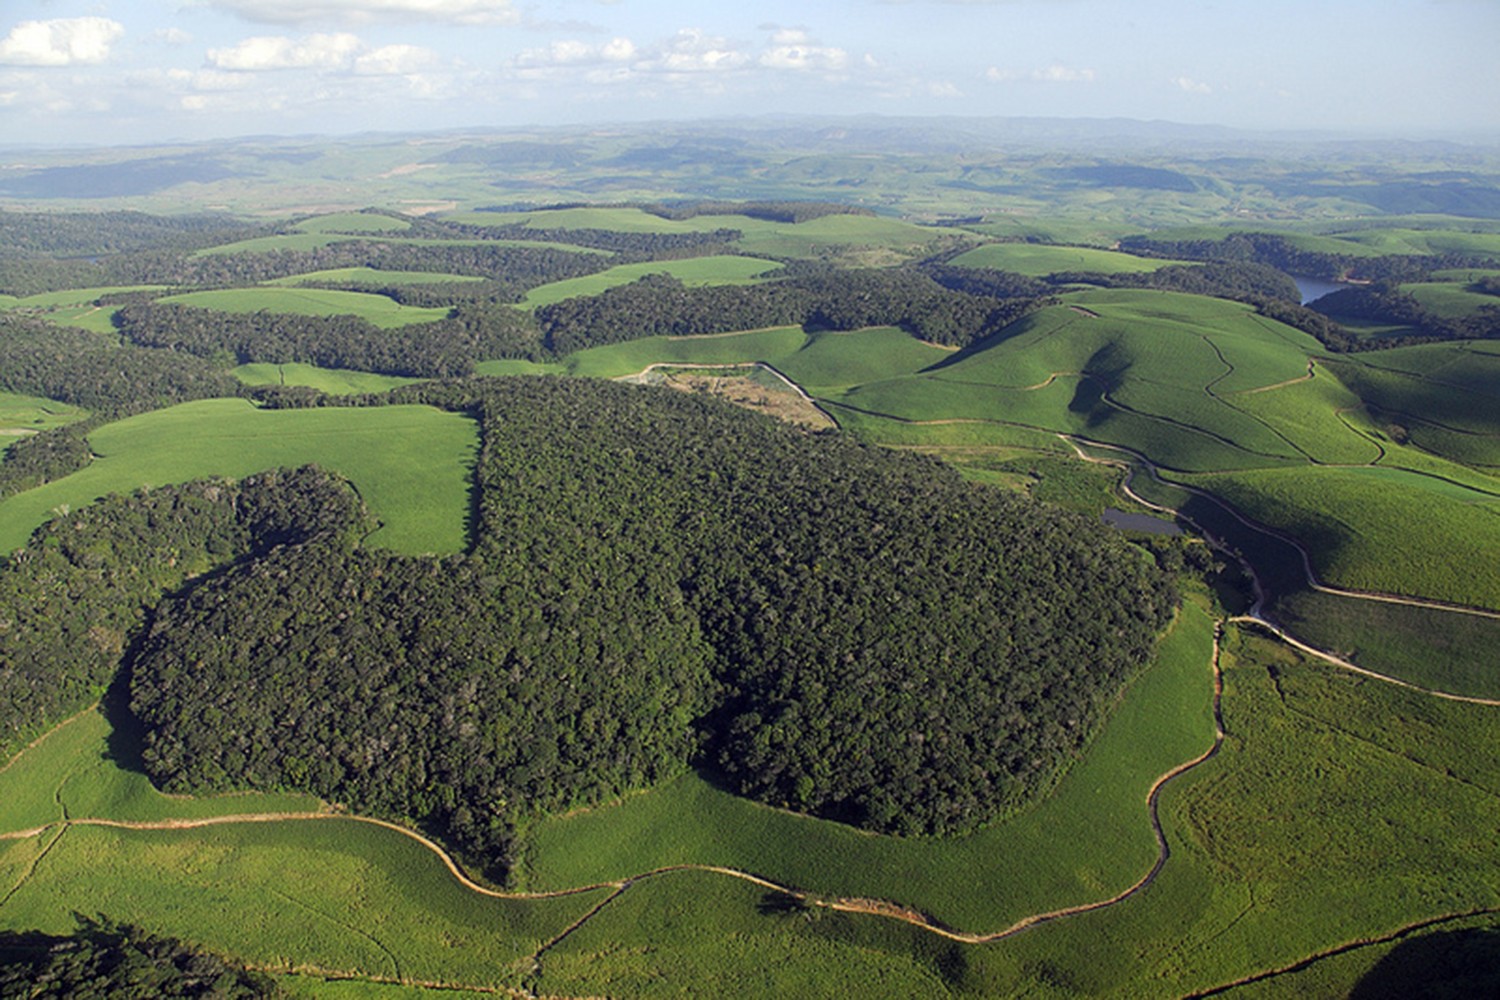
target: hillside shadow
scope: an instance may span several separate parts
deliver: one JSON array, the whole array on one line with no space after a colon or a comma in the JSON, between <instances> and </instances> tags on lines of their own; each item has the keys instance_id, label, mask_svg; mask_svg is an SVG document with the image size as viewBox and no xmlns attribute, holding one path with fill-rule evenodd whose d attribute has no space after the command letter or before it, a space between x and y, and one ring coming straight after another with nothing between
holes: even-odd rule
<instances>
[{"instance_id":1,"label":"hillside shadow","mask_svg":"<svg viewBox=\"0 0 1500 1000\"><path fill-rule=\"evenodd\" d=\"M1383 958L1359 980L1349 995L1350 1000L1412 1000L1417 997L1435 1000L1500 997L1500 930L1492 928L1471 928L1428 934L1403 942Z\"/></svg>"}]
</instances>

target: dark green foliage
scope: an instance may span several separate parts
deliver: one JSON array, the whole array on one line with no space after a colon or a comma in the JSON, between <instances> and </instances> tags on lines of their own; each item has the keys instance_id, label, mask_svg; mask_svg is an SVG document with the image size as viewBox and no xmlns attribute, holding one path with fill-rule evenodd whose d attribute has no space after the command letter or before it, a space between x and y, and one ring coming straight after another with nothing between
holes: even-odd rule
<instances>
[{"instance_id":1,"label":"dark green foliage","mask_svg":"<svg viewBox=\"0 0 1500 1000\"><path fill-rule=\"evenodd\" d=\"M0 465L0 498L4 498L69 474L85 466L91 459L92 453L86 438L87 431L98 425L96 421L90 420L82 423L47 430L22 438L11 444Z\"/></svg>"},{"instance_id":2,"label":"dark green foliage","mask_svg":"<svg viewBox=\"0 0 1500 1000\"><path fill-rule=\"evenodd\" d=\"M580 349L657 335L687 336L784 325L804 325L814 329L849 330L882 325L899 326L923 340L961 347L1004 327L1038 304L1031 300L1004 301L947 289L920 271L912 269L834 271L806 268L791 277L750 286L685 287L669 275L652 275L594 296L569 299L536 310L547 348L560 356Z\"/></svg>"},{"instance_id":3,"label":"dark green foliage","mask_svg":"<svg viewBox=\"0 0 1500 1000\"><path fill-rule=\"evenodd\" d=\"M0 932L0 998L20 1000L47 998L96 998L114 1000L151 1000L156 997L233 998L277 997L286 995L270 976L234 965L214 955L201 952L176 939L154 936L136 927L81 919L82 927L73 936L59 937L38 933Z\"/></svg>"},{"instance_id":4,"label":"dark green foliage","mask_svg":"<svg viewBox=\"0 0 1500 1000\"><path fill-rule=\"evenodd\" d=\"M1049 781L1092 730L1102 706L1146 654L1174 599L1150 560L1096 523L965 482L932 460L869 449L836 435L811 436L690 395L571 380L508 379L484 384L478 544L470 555L443 560L405 559L320 540L277 550L163 605L134 665L133 708L150 727L147 766L168 788L301 787L383 813L422 818L495 870L506 865L511 822L656 782L699 759L747 795L879 829L912 833L967 830ZM411 391L460 393L462 385Z\"/></svg>"},{"instance_id":5,"label":"dark green foliage","mask_svg":"<svg viewBox=\"0 0 1500 1000\"><path fill-rule=\"evenodd\" d=\"M308 468L294 473L266 473L235 483L209 481L112 497L49 521L0 568L0 760L8 759L25 740L95 699L114 678L123 655L147 608L191 577L250 554L316 536L350 531L359 521L357 498L341 482Z\"/></svg>"},{"instance_id":6,"label":"dark green foliage","mask_svg":"<svg viewBox=\"0 0 1500 1000\"><path fill-rule=\"evenodd\" d=\"M116 345L101 335L0 314L0 388L13 392L46 397L114 416L136 413L195 399L237 395L240 384L226 371L196 357Z\"/></svg>"},{"instance_id":7,"label":"dark green foliage","mask_svg":"<svg viewBox=\"0 0 1500 1000\"><path fill-rule=\"evenodd\" d=\"M744 234L738 229L719 229L707 232L668 233L632 232L603 229L542 229L520 224L501 226L485 226L445 222L443 226L454 235L480 238L563 243L649 259L660 259L683 255L699 256L723 252ZM616 257L610 260L611 265L629 261Z\"/></svg>"},{"instance_id":8,"label":"dark green foliage","mask_svg":"<svg viewBox=\"0 0 1500 1000\"><path fill-rule=\"evenodd\" d=\"M356 316L311 317L264 312L231 314L174 304L145 303L121 306L115 319L123 336L137 347L159 349L167 356L193 355L205 359L225 359L237 363L263 362L274 363L302 362L329 368L351 369L403 376L440 377L467 374L478 359L527 356L537 350L533 323L525 314L502 305L471 303L442 320L384 330Z\"/></svg>"},{"instance_id":9,"label":"dark green foliage","mask_svg":"<svg viewBox=\"0 0 1500 1000\"><path fill-rule=\"evenodd\" d=\"M1371 285L1342 289L1320 298L1315 304L1316 310L1332 317L1366 320L1388 325L1408 327L1415 331L1414 335L1396 338L1381 338L1367 345L1375 349L1424 342L1460 339L1483 339L1500 337L1500 306L1485 305L1471 315L1458 318L1441 317L1427 310L1411 295L1390 282L1378 282Z\"/></svg>"}]
</instances>

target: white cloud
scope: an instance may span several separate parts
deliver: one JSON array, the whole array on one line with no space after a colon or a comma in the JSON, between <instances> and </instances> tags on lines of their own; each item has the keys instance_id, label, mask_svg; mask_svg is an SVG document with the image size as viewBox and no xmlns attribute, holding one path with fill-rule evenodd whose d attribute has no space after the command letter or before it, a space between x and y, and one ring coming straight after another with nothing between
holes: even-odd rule
<instances>
[{"instance_id":1,"label":"white cloud","mask_svg":"<svg viewBox=\"0 0 1500 1000\"><path fill-rule=\"evenodd\" d=\"M111 44L124 34L124 26L111 19L99 17L80 17L42 21L27 21L16 25L0 43L0 64L50 67L102 63L108 58Z\"/></svg>"},{"instance_id":2,"label":"white cloud","mask_svg":"<svg viewBox=\"0 0 1500 1000\"><path fill-rule=\"evenodd\" d=\"M170 45L182 45L191 41L192 37L189 33L175 26L156 30L152 35L154 40Z\"/></svg>"},{"instance_id":3,"label":"white cloud","mask_svg":"<svg viewBox=\"0 0 1500 1000\"><path fill-rule=\"evenodd\" d=\"M599 52L605 60L616 62L628 61L635 57L637 52L636 46L629 38L617 37L604 45Z\"/></svg>"},{"instance_id":4,"label":"white cloud","mask_svg":"<svg viewBox=\"0 0 1500 1000\"><path fill-rule=\"evenodd\" d=\"M682 29L665 45L655 61L655 68L672 73L693 73L718 72L737 68L748 62L748 57L732 47L728 40L718 36L711 36L696 28Z\"/></svg>"},{"instance_id":5,"label":"white cloud","mask_svg":"<svg viewBox=\"0 0 1500 1000\"><path fill-rule=\"evenodd\" d=\"M929 96L942 99L961 98L963 95L959 88L950 82L934 81L926 84L926 89Z\"/></svg>"},{"instance_id":6,"label":"white cloud","mask_svg":"<svg viewBox=\"0 0 1500 1000\"><path fill-rule=\"evenodd\" d=\"M210 49L207 54L208 65L218 69L240 71L257 71L291 69L335 69L347 66L361 47L361 41L354 35L341 33L331 35L317 34L295 39L283 36L258 36L245 39L230 49Z\"/></svg>"},{"instance_id":7,"label":"white cloud","mask_svg":"<svg viewBox=\"0 0 1500 1000\"><path fill-rule=\"evenodd\" d=\"M1207 84L1185 76L1175 77L1172 82L1182 90L1189 93L1200 94L1208 94L1212 93L1212 88Z\"/></svg>"},{"instance_id":8,"label":"white cloud","mask_svg":"<svg viewBox=\"0 0 1500 1000\"><path fill-rule=\"evenodd\" d=\"M224 9L252 21L286 24L326 21L361 23L392 19L417 19L425 21L444 21L462 24L515 24L521 19L511 0L198 0L197 5Z\"/></svg>"},{"instance_id":9,"label":"white cloud","mask_svg":"<svg viewBox=\"0 0 1500 1000\"><path fill-rule=\"evenodd\" d=\"M760 65L773 69L806 70L818 70L828 72L838 72L846 69L849 63L848 53L840 48L816 45L805 31L797 29L780 29L773 34L770 47L759 58Z\"/></svg>"},{"instance_id":10,"label":"white cloud","mask_svg":"<svg viewBox=\"0 0 1500 1000\"><path fill-rule=\"evenodd\" d=\"M1097 78L1097 73L1091 68L1075 68L1056 63L1044 68L1028 70L1004 69L991 66L984 75L990 82L1003 83L1025 81L1048 83L1093 83Z\"/></svg>"},{"instance_id":11,"label":"white cloud","mask_svg":"<svg viewBox=\"0 0 1500 1000\"><path fill-rule=\"evenodd\" d=\"M394 44L379 48L360 56L355 60L353 68L356 74L377 76L388 75L398 75L411 76L433 68L441 62L437 53L427 48L405 44Z\"/></svg>"}]
</instances>

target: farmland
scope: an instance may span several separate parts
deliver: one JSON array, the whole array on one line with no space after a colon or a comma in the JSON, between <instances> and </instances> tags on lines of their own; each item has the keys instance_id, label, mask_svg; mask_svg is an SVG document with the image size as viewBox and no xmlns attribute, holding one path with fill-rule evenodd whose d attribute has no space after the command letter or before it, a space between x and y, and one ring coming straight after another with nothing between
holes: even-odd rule
<instances>
[{"instance_id":1,"label":"farmland","mask_svg":"<svg viewBox=\"0 0 1500 1000\"><path fill-rule=\"evenodd\" d=\"M159 301L231 313L269 312L311 316L353 315L385 329L432 321L448 314L444 308L421 308L404 306L384 296L365 293L334 290L263 287L231 290L194 292L168 296Z\"/></svg>"},{"instance_id":2,"label":"farmland","mask_svg":"<svg viewBox=\"0 0 1500 1000\"><path fill-rule=\"evenodd\" d=\"M474 427L463 417L419 407L388 407L368 413L356 410L259 411L240 400L210 400L153 412L102 427L89 436L98 459L81 471L0 503L0 548L9 551L21 545L33 529L56 510L80 507L103 495L209 476L240 476L269 467L319 464L353 479L382 524L370 543L408 552L453 552L464 547L467 516L466 471L475 449Z\"/></svg>"},{"instance_id":3,"label":"farmland","mask_svg":"<svg viewBox=\"0 0 1500 1000\"><path fill-rule=\"evenodd\" d=\"M78 674L52 714L0 703L17 755L0 763L0 931L74 932L80 914L141 926L277 975L292 995L749 996L1338 996L1442 973L1402 958L1500 932L1500 765L1484 749L1500 739L1500 567L1500 348L1480 331L1500 264L1500 223L1455 215L1384 215L1372 200L1384 184L1353 146L1324 162L1141 153L1130 166L1074 150L1002 155L964 134L965 157L887 144L900 129L830 140L787 126L774 145L746 126L723 172L640 133L347 141L341 149L180 193L249 214L154 238L140 216L100 214L94 239L67 214L16 221L26 254L0 253L0 310L28 351L0 370L1 679L28 678L27 621L48 620L111 673ZM174 541L220 485L165 503L162 486L311 463L342 476L305 502L365 511L325 537L275 533L276 497L234 501L256 531L200 553ZM1276 298L1292 261L1422 313L1329 317ZM118 551L186 577L106 617ZM157 495L115 544L76 512L143 487ZM1189 528L1189 538L1102 535L1106 508L1150 513ZM1143 629L1142 654L1105 685L1105 619ZM349 316L334 352L305 342L325 316ZM727 408L725 401L821 422L789 429ZM994 696L1011 708L972 732L956 727ZM909 798L896 800L848 786L877 771ZM976 694L966 658L1011 669ZM1088 604L1035 654L1022 641ZM236 341L224 332L258 311L279 317ZM1030 731L1038 751L985 757ZM1161 589L1099 585L1127 570ZM1483 194L1486 175L1471 164L1458 187ZM1043 278L1095 274L1092 288Z\"/></svg>"}]
</instances>

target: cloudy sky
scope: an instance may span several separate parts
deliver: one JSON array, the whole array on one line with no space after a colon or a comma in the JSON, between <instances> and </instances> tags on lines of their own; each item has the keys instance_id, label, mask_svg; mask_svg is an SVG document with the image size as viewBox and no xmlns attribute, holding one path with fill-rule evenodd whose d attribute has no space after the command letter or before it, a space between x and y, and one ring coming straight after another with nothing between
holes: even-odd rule
<instances>
[{"instance_id":1,"label":"cloudy sky","mask_svg":"<svg viewBox=\"0 0 1500 1000\"><path fill-rule=\"evenodd\" d=\"M756 3L602 0L0 0L0 143L149 142L244 135L628 121L778 113L1125 117L1265 129L1313 129L1415 135L1462 131L1500 138L1500 0L762 0Z\"/></svg>"}]
</instances>

